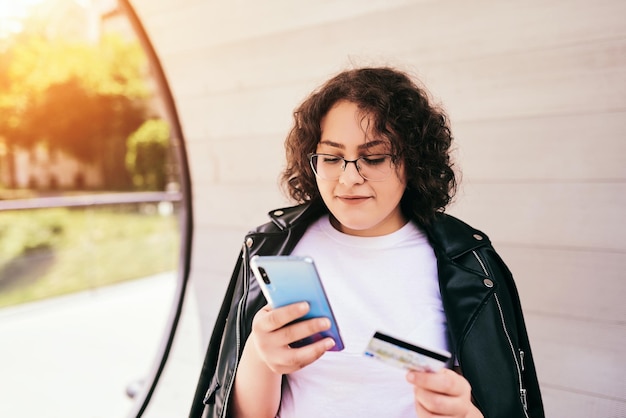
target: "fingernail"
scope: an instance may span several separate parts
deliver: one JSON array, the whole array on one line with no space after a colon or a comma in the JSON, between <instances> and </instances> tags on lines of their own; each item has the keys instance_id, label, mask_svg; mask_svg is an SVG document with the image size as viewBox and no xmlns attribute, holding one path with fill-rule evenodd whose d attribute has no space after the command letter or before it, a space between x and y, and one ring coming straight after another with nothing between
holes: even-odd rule
<instances>
[{"instance_id":1,"label":"fingernail","mask_svg":"<svg viewBox=\"0 0 626 418\"><path fill-rule=\"evenodd\" d=\"M328 350L335 346L335 344L334 340L330 338L325 340L325 346L326 350Z\"/></svg>"},{"instance_id":2,"label":"fingernail","mask_svg":"<svg viewBox=\"0 0 626 418\"><path fill-rule=\"evenodd\" d=\"M303 312L308 311L309 307L308 302L300 302L298 306L299 310Z\"/></svg>"},{"instance_id":3,"label":"fingernail","mask_svg":"<svg viewBox=\"0 0 626 418\"><path fill-rule=\"evenodd\" d=\"M330 328L331 324L329 319L327 318L320 318L319 323L320 327L324 328L322 329L326 329Z\"/></svg>"}]
</instances>

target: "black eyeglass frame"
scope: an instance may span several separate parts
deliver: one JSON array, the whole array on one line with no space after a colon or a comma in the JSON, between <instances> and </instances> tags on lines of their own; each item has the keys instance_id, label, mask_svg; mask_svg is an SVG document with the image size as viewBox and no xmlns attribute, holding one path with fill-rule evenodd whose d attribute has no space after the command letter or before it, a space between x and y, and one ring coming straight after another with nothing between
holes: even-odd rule
<instances>
[{"instance_id":1,"label":"black eyeglass frame","mask_svg":"<svg viewBox=\"0 0 626 418\"><path fill-rule=\"evenodd\" d=\"M335 178L326 178L320 175L317 170L313 161L314 158L322 156L325 156L337 158L343 160L342 172L346 170L349 163L353 163L354 164L358 174L364 179L370 181L384 181L390 177L391 171L385 178L373 180L367 177L362 174L361 169L358 163L361 160L374 157L382 157L382 156L391 158L391 164L395 166L397 158L395 155L382 153L378 154L364 155L354 160L349 160L343 157L334 154L320 153L309 153L308 156L309 162L314 174L318 177L325 180L335 180L340 177L341 174Z\"/></svg>"}]
</instances>

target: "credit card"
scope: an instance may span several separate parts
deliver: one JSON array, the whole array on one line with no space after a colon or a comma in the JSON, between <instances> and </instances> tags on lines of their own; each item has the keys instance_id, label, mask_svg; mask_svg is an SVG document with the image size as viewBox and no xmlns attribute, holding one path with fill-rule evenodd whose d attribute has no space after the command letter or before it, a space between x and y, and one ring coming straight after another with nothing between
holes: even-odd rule
<instances>
[{"instance_id":1,"label":"credit card","mask_svg":"<svg viewBox=\"0 0 626 418\"><path fill-rule=\"evenodd\" d=\"M444 350L438 350L423 347L403 341L380 332L375 332L364 353L366 356L377 359L391 365L409 370L413 370L435 372L444 367L451 357L450 353Z\"/></svg>"}]
</instances>

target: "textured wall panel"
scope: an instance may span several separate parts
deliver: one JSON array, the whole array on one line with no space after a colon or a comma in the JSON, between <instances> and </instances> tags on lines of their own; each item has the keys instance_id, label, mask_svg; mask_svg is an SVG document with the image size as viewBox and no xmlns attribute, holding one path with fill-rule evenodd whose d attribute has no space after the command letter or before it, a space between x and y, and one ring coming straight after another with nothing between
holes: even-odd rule
<instances>
[{"instance_id":1,"label":"textured wall panel","mask_svg":"<svg viewBox=\"0 0 626 418\"><path fill-rule=\"evenodd\" d=\"M289 1L134 0L136 6L159 52L173 89L188 142L193 180L196 222L193 277L204 329L208 330L245 231L266 219L266 211L286 203L275 182L283 161L282 140L291 123L291 111L310 90L333 73L350 65L393 64L418 75L451 115L463 183L451 212L488 233L514 272L526 312L549 417L624 417L626 409L624 357L626 316L623 305L626 246L626 171L623 164L626 153L626 2L619 0L534 0L503 2L494 0L408 1Z\"/></svg>"}]
</instances>

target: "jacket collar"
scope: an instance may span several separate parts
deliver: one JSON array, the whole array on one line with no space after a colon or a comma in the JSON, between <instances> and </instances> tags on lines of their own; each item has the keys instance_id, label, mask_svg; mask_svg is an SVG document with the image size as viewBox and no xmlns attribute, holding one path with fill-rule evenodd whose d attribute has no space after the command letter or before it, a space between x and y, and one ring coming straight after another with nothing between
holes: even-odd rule
<instances>
[{"instance_id":1,"label":"jacket collar","mask_svg":"<svg viewBox=\"0 0 626 418\"><path fill-rule=\"evenodd\" d=\"M328 210L321 199L316 199L314 200L300 205L273 210L268 213L268 215L275 226L276 226L281 230L287 230L299 225L304 222L307 226L314 221L326 213L328 213Z\"/></svg>"},{"instance_id":2,"label":"jacket collar","mask_svg":"<svg viewBox=\"0 0 626 418\"><path fill-rule=\"evenodd\" d=\"M431 244L451 258L455 258L476 249L490 244L490 239L485 233L472 227L455 217L444 213L437 213L432 222L426 225L421 225L430 239ZM303 224L308 225L329 211L321 199L316 200L295 206L277 209L268 213L272 223L282 231L286 231Z\"/></svg>"},{"instance_id":3,"label":"jacket collar","mask_svg":"<svg viewBox=\"0 0 626 418\"><path fill-rule=\"evenodd\" d=\"M483 232L470 226L456 217L443 213L437 213L432 223L423 226L432 244L440 249L449 257L453 259L466 253L491 244L489 237Z\"/></svg>"}]
</instances>

